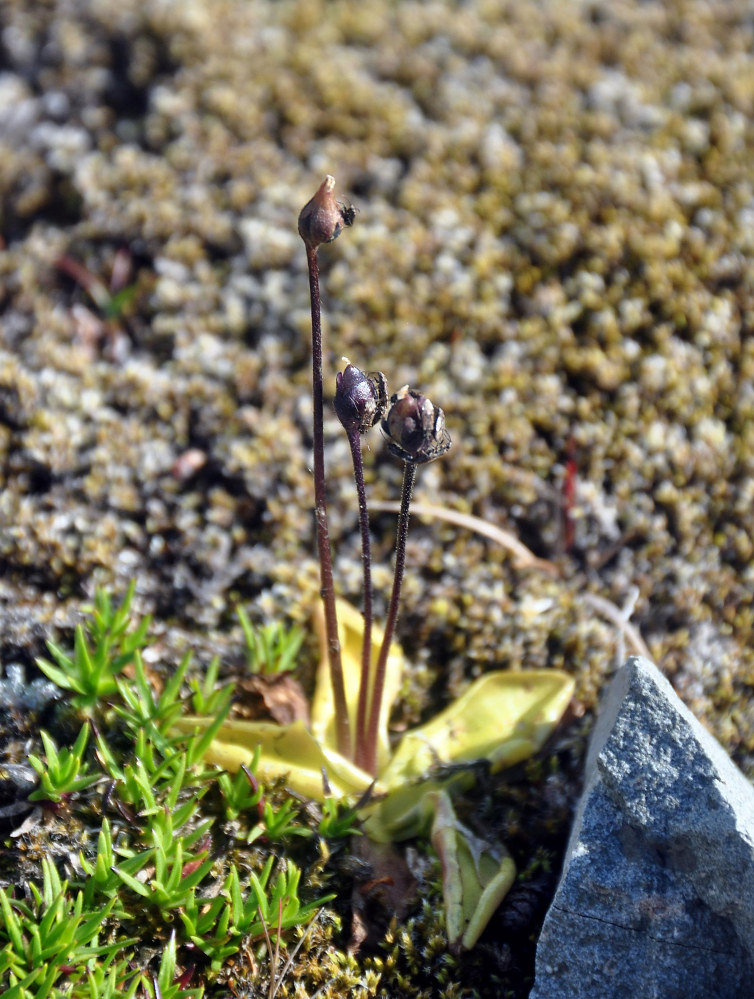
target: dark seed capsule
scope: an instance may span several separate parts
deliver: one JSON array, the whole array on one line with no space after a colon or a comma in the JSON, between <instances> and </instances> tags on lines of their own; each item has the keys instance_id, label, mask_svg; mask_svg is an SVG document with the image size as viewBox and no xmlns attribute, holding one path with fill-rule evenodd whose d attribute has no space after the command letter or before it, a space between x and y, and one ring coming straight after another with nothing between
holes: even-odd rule
<instances>
[{"instance_id":1,"label":"dark seed capsule","mask_svg":"<svg viewBox=\"0 0 754 999\"><path fill-rule=\"evenodd\" d=\"M445 427L445 417L442 409L433 405L430 399L405 386L391 397L391 408L382 422L382 429L387 439L387 447L393 455L406 462L421 464L434 460L447 452L451 445L451 439Z\"/></svg>"},{"instance_id":2,"label":"dark seed capsule","mask_svg":"<svg viewBox=\"0 0 754 999\"><path fill-rule=\"evenodd\" d=\"M384 414L387 406L387 385L384 375L380 372L367 375L349 362L344 371L336 373L336 391L334 399L334 406L339 419L346 430L356 429L363 434L373 427Z\"/></svg>"}]
</instances>

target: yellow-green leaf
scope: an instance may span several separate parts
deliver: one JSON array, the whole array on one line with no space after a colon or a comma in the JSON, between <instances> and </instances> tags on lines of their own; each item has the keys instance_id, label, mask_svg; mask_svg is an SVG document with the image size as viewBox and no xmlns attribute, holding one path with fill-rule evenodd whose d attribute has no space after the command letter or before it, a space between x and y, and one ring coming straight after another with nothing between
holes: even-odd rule
<instances>
[{"instance_id":1,"label":"yellow-green leaf","mask_svg":"<svg viewBox=\"0 0 754 999\"><path fill-rule=\"evenodd\" d=\"M473 682L464 694L429 722L406 733L389 763L380 773L380 779L389 789L421 776L440 764L451 764L478 759L488 759L494 772L519 762L539 750L555 728L572 697L574 680L558 670L545 671L488 673Z\"/></svg>"},{"instance_id":2,"label":"yellow-green leaf","mask_svg":"<svg viewBox=\"0 0 754 999\"><path fill-rule=\"evenodd\" d=\"M336 752L320 745L301 721L284 726L268 722L254 722L239 720L227 720L219 729L204 755L204 760L234 773L244 764L249 764L257 746L261 749L256 775L261 782L268 783L283 777L290 788L307 797L322 802L326 795L323 776L323 770L330 785L330 794L337 796L353 794L359 795L373 782L370 776ZM204 730L211 719L196 717L186 717L176 721L171 729L177 733L191 734Z\"/></svg>"},{"instance_id":3,"label":"yellow-green leaf","mask_svg":"<svg viewBox=\"0 0 754 999\"><path fill-rule=\"evenodd\" d=\"M426 794L426 804L434 810L431 841L442 863L443 892L448 940L452 950L473 947L496 909L514 882L516 873L515 866L509 854L502 845L489 843L480 839L458 822L449 796L442 790Z\"/></svg>"}]
</instances>

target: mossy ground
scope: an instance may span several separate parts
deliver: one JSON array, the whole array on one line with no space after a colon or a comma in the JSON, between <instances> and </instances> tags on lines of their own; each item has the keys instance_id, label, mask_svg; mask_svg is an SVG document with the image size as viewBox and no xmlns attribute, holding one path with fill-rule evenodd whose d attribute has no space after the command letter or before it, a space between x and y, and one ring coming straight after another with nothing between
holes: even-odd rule
<instances>
[{"instance_id":1,"label":"mossy ground","mask_svg":"<svg viewBox=\"0 0 754 999\"><path fill-rule=\"evenodd\" d=\"M67 634L98 583L120 592L135 577L139 608L155 614L166 664L193 645L204 658L219 651L229 673L244 661L232 604L241 600L254 617L306 620L317 588L311 508L307 280L296 215L326 172L337 176L337 194L360 208L354 228L320 253L331 379L338 357L385 372L393 390L409 380L444 408L455 448L447 458L421 471L417 494L505 526L560 569L557 576L515 568L507 555L465 530L414 518L399 637L417 669L401 725L457 692L469 678L488 667L562 666L577 677L576 716L588 718L621 647L617 628L584 597L589 593L621 607L635 596L633 618L657 663L748 774L754 773L754 390L754 72L749 4L730 3L406 3L107 0L2 0L0 339L0 656L32 668L48 637ZM332 417L327 425L333 539L342 594L358 602L361 569L347 445ZM110 316L58 262L65 255L108 283L120 249L132 262L132 295ZM401 472L374 436L367 462L373 495L395 500ZM394 520L374 516L377 604L385 607ZM562 527L561 498L569 458L576 464L573 540Z\"/></svg>"}]
</instances>

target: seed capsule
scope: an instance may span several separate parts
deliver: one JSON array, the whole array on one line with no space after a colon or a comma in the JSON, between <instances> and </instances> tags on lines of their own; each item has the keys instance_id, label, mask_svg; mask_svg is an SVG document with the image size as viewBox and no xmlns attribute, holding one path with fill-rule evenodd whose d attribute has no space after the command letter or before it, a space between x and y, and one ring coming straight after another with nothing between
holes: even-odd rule
<instances>
[{"instance_id":1,"label":"seed capsule","mask_svg":"<svg viewBox=\"0 0 754 999\"><path fill-rule=\"evenodd\" d=\"M451 439L445 427L445 416L442 409L433 405L429 399L405 385L391 397L391 408L382 422L382 430L386 437L388 448L393 455L406 462L421 464L434 460L447 452L451 445Z\"/></svg>"},{"instance_id":2,"label":"seed capsule","mask_svg":"<svg viewBox=\"0 0 754 999\"><path fill-rule=\"evenodd\" d=\"M332 242L340 233L344 225L349 226L353 224L356 210L352 206L344 207L337 202L334 196L335 178L331 175L327 175L312 199L301 210L298 221L298 231L307 246L312 250L322 243Z\"/></svg>"},{"instance_id":3,"label":"seed capsule","mask_svg":"<svg viewBox=\"0 0 754 999\"><path fill-rule=\"evenodd\" d=\"M364 434L383 417L387 407L387 381L381 372L366 374L349 362L344 371L336 373L336 391L334 399L334 406L339 419L346 430L357 428L359 433Z\"/></svg>"}]
</instances>

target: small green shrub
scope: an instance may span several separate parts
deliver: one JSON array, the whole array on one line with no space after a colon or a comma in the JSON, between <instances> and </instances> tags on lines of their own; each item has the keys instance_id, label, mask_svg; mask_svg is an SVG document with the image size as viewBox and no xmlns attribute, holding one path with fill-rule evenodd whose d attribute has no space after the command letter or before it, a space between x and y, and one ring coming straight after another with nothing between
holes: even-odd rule
<instances>
[{"instance_id":1,"label":"small green shrub","mask_svg":"<svg viewBox=\"0 0 754 999\"><path fill-rule=\"evenodd\" d=\"M142 655L149 642L148 619L136 624L131 615L133 584L120 605L98 590L88 619L76 628L72 653L50 642L52 662L40 661L40 668L69 695L69 703L86 718L72 747L58 746L47 731L40 733L44 754L30 754L29 761L40 779L29 800L68 804L66 823L92 828L92 816L100 816L95 838L78 849L79 877L62 881L52 858L42 860L40 886L25 880L22 893L0 889L0 995L23 999L199 999L232 955L249 942L279 937L294 926L308 922L330 895L303 902L299 895L303 870L289 859L275 875L276 858L266 845L291 836L311 836L314 832L299 823L298 805L291 799L272 805L250 769L233 776L203 763L204 752L228 714L232 689L218 685L219 662L215 659L202 680L188 679L191 660L187 655L156 694ZM236 847L250 874L242 880L237 861L220 861L212 844L216 817L206 805L211 787L218 787L226 819L252 812L249 844ZM266 663L287 664L301 642L280 629L266 632L260 649ZM171 724L185 711L187 699L194 709L212 710L212 724L195 735L172 737ZM198 953L205 963L200 987L186 987ZM154 941L163 941L159 967L144 966L142 954L151 955ZM108 785L102 805L95 805L94 786ZM104 814L109 807L120 813L115 822Z\"/></svg>"},{"instance_id":2,"label":"small green shrub","mask_svg":"<svg viewBox=\"0 0 754 999\"><path fill-rule=\"evenodd\" d=\"M67 880L62 882L55 867L49 857L42 860L43 881L40 889L33 882L28 885L31 902L14 898L4 890L0 888L0 909L3 918L0 924L0 982L7 983L3 995L12 999L42 999L51 994L56 983L62 979L74 985L84 977L94 958L98 958L106 966L123 947L136 939L99 944L99 935L115 904L114 898L92 911L85 911L83 892L71 893Z\"/></svg>"},{"instance_id":3,"label":"small green shrub","mask_svg":"<svg viewBox=\"0 0 754 999\"><path fill-rule=\"evenodd\" d=\"M237 612L245 638L248 669L253 673L272 675L292 670L296 665L296 659L304 639L304 632L297 626L288 627L278 621L258 627L252 624L243 608L239 605Z\"/></svg>"},{"instance_id":4,"label":"small green shrub","mask_svg":"<svg viewBox=\"0 0 754 999\"><path fill-rule=\"evenodd\" d=\"M46 765L37 755L30 754L28 760L40 777L40 787L29 795L29 800L36 801L40 800L58 803L70 795L86 788L100 780L102 775L89 769L83 758L90 730L86 723L81 729L78 738L71 749L63 747L58 751L53 741L47 732L43 730L40 734L44 746L47 759Z\"/></svg>"},{"instance_id":5,"label":"small green shrub","mask_svg":"<svg viewBox=\"0 0 754 999\"><path fill-rule=\"evenodd\" d=\"M145 648L150 621L147 617L135 627L131 621L130 610L135 588L132 582L120 606L114 607L110 597L104 590L97 590L88 628L78 624L75 633L73 654L67 653L52 641L47 644L54 663L41 657L36 664L57 686L73 695L70 700L73 706L89 714L117 691L117 676L134 660L135 654Z\"/></svg>"}]
</instances>

